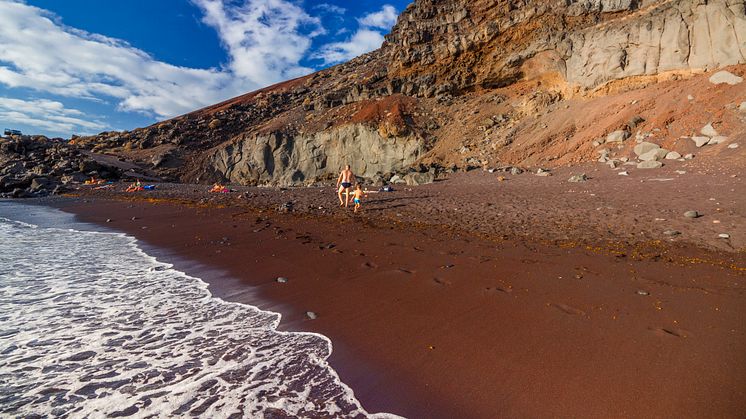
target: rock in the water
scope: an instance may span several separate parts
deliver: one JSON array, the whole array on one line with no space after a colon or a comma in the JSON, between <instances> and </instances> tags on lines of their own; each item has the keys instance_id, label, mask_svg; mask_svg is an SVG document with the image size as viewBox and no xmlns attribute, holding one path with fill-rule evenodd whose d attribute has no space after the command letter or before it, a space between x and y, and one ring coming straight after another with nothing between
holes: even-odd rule
<instances>
[{"instance_id":1,"label":"rock in the water","mask_svg":"<svg viewBox=\"0 0 746 419\"><path fill-rule=\"evenodd\" d=\"M689 210L684 213L684 216L687 218L692 218L692 219L700 217L700 215L698 212L698 211L693 210Z\"/></svg>"},{"instance_id":2,"label":"rock in the water","mask_svg":"<svg viewBox=\"0 0 746 419\"><path fill-rule=\"evenodd\" d=\"M665 157L665 159L670 160L677 160L681 158L682 157L681 154L675 151L670 151L672 152L667 153Z\"/></svg>"},{"instance_id":3,"label":"rock in the water","mask_svg":"<svg viewBox=\"0 0 746 419\"><path fill-rule=\"evenodd\" d=\"M697 147L701 147L707 144L710 140L710 138L708 137L694 136L696 137L692 137L692 139Z\"/></svg>"},{"instance_id":4,"label":"rock in the water","mask_svg":"<svg viewBox=\"0 0 746 419\"><path fill-rule=\"evenodd\" d=\"M652 150L658 149L661 147L658 145L653 143L647 142L642 142L634 147L634 150L635 154L639 156L644 154Z\"/></svg>"},{"instance_id":5,"label":"rock in the water","mask_svg":"<svg viewBox=\"0 0 746 419\"><path fill-rule=\"evenodd\" d=\"M735 75L727 71L719 71L711 76L709 79L710 82L717 85L722 84L736 85L741 83L743 80L743 78Z\"/></svg>"},{"instance_id":6,"label":"rock in the water","mask_svg":"<svg viewBox=\"0 0 746 419\"><path fill-rule=\"evenodd\" d=\"M316 313L311 311L308 311L305 313L307 318L313 320L318 318L316 317L318 317Z\"/></svg>"},{"instance_id":7,"label":"rock in the water","mask_svg":"<svg viewBox=\"0 0 746 419\"><path fill-rule=\"evenodd\" d=\"M666 157L669 151L661 148L657 148L649 151L639 156L638 158L643 161L657 161L662 159Z\"/></svg>"},{"instance_id":8,"label":"rock in the water","mask_svg":"<svg viewBox=\"0 0 746 419\"><path fill-rule=\"evenodd\" d=\"M737 143L732 143L727 146L728 149L735 149L739 147L739 144Z\"/></svg>"},{"instance_id":9,"label":"rock in the water","mask_svg":"<svg viewBox=\"0 0 746 419\"><path fill-rule=\"evenodd\" d=\"M608 134L606 138L606 143L621 143L625 140L630 137L630 132L625 130L619 130Z\"/></svg>"},{"instance_id":10,"label":"rock in the water","mask_svg":"<svg viewBox=\"0 0 746 419\"><path fill-rule=\"evenodd\" d=\"M700 131L701 134L705 136L711 137L715 137L719 135L712 125L712 123L709 123L703 127Z\"/></svg>"},{"instance_id":11,"label":"rock in the water","mask_svg":"<svg viewBox=\"0 0 746 419\"><path fill-rule=\"evenodd\" d=\"M583 173L583 174L574 175L568 179L568 182L571 182L575 183L580 182L584 182L588 180L587 176Z\"/></svg>"},{"instance_id":12,"label":"rock in the water","mask_svg":"<svg viewBox=\"0 0 746 419\"><path fill-rule=\"evenodd\" d=\"M663 166L663 163L659 161L654 160L650 160L648 161L644 161L639 163L637 166L638 169L652 169L659 168Z\"/></svg>"},{"instance_id":13,"label":"rock in the water","mask_svg":"<svg viewBox=\"0 0 746 419\"><path fill-rule=\"evenodd\" d=\"M276 277L276 282L281 283L286 283L288 282L288 278L284 277L278 277L277 279Z\"/></svg>"}]
</instances>

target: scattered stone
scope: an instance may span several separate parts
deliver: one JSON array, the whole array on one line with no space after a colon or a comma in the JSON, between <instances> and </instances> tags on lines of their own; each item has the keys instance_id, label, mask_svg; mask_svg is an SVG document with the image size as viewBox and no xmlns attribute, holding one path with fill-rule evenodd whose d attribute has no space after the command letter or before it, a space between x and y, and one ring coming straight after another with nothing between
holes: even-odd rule
<instances>
[{"instance_id":1,"label":"scattered stone","mask_svg":"<svg viewBox=\"0 0 746 419\"><path fill-rule=\"evenodd\" d=\"M277 279L276 277L276 282L281 283L286 283L288 282L288 278L284 277L278 277Z\"/></svg>"},{"instance_id":2,"label":"scattered stone","mask_svg":"<svg viewBox=\"0 0 746 419\"><path fill-rule=\"evenodd\" d=\"M709 79L710 82L717 85L722 84L735 85L740 84L743 80L743 78L735 75L727 71L719 71L711 76Z\"/></svg>"},{"instance_id":3,"label":"scattered stone","mask_svg":"<svg viewBox=\"0 0 746 419\"><path fill-rule=\"evenodd\" d=\"M587 176L583 173L584 174L574 175L568 179L568 182L578 183L579 182L584 182L588 180Z\"/></svg>"},{"instance_id":4,"label":"scattered stone","mask_svg":"<svg viewBox=\"0 0 746 419\"><path fill-rule=\"evenodd\" d=\"M694 154L690 153L688 155L687 153L684 157L685 160L692 160L695 156Z\"/></svg>"},{"instance_id":5,"label":"scattered stone","mask_svg":"<svg viewBox=\"0 0 746 419\"><path fill-rule=\"evenodd\" d=\"M645 122L645 119L638 115L636 115L631 118L628 124L631 130L635 128L639 125Z\"/></svg>"},{"instance_id":6,"label":"scattered stone","mask_svg":"<svg viewBox=\"0 0 746 419\"><path fill-rule=\"evenodd\" d=\"M663 232L664 235L669 236L676 236L681 234L682 233L676 230L667 230Z\"/></svg>"},{"instance_id":7,"label":"scattered stone","mask_svg":"<svg viewBox=\"0 0 746 419\"><path fill-rule=\"evenodd\" d=\"M728 138L724 136L716 136L712 138L711 138L707 145L714 145L726 142Z\"/></svg>"},{"instance_id":8,"label":"scattered stone","mask_svg":"<svg viewBox=\"0 0 746 419\"><path fill-rule=\"evenodd\" d=\"M739 147L739 144L737 143L732 143L727 146L728 149L735 149Z\"/></svg>"},{"instance_id":9,"label":"scattered stone","mask_svg":"<svg viewBox=\"0 0 746 419\"><path fill-rule=\"evenodd\" d=\"M707 144L710 140L710 138L708 137L694 136L696 137L692 137L692 139L698 148L703 146Z\"/></svg>"},{"instance_id":10,"label":"scattered stone","mask_svg":"<svg viewBox=\"0 0 746 419\"><path fill-rule=\"evenodd\" d=\"M398 175L394 175L389 179L389 183L394 184L403 184L407 182Z\"/></svg>"},{"instance_id":11,"label":"scattered stone","mask_svg":"<svg viewBox=\"0 0 746 419\"><path fill-rule=\"evenodd\" d=\"M629 131L623 130L619 130L608 134L606 138L606 143L621 143L625 140L631 135Z\"/></svg>"},{"instance_id":12,"label":"scattered stone","mask_svg":"<svg viewBox=\"0 0 746 419\"><path fill-rule=\"evenodd\" d=\"M625 163L629 161L629 158L627 157L622 157L619 159L621 162L625 162Z\"/></svg>"},{"instance_id":13,"label":"scattered stone","mask_svg":"<svg viewBox=\"0 0 746 419\"><path fill-rule=\"evenodd\" d=\"M729 234L721 233L723 234L719 234L718 237L722 239L729 239L730 237L730 235Z\"/></svg>"},{"instance_id":14,"label":"scattered stone","mask_svg":"<svg viewBox=\"0 0 746 419\"><path fill-rule=\"evenodd\" d=\"M598 140L594 140L592 143L593 146L596 147L600 146L601 144Z\"/></svg>"},{"instance_id":15,"label":"scattered stone","mask_svg":"<svg viewBox=\"0 0 746 419\"><path fill-rule=\"evenodd\" d=\"M316 313L311 311L308 311L305 313L307 318L313 320L317 319L317 317L318 317Z\"/></svg>"},{"instance_id":16,"label":"scattered stone","mask_svg":"<svg viewBox=\"0 0 746 419\"><path fill-rule=\"evenodd\" d=\"M635 154L639 156L648 152L652 150L658 149L661 147L658 145L653 143L647 142L641 142L641 143L635 146L633 150Z\"/></svg>"},{"instance_id":17,"label":"scattered stone","mask_svg":"<svg viewBox=\"0 0 746 419\"><path fill-rule=\"evenodd\" d=\"M698 212L698 211L693 210L689 210L684 213L685 218L689 218L693 219L698 218L701 216Z\"/></svg>"},{"instance_id":18,"label":"scattered stone","mask_svg":"<svg viewBox=\"0 0 746 419\"><path fill-rule=\"evenodd\" d=\"M667 153L665 157L665 159L670 160L677 160L681 158L682 157L681 154L675 151L670 151L672 152Z\"/></svg>"},{"instance_id":19,"label":"scattered stone","mask_svg":"<svg viewBox=\"0 0 746 419\"><path fill-rule=\"evenodd\" d=\"M612 169L616 169L618 165L617 161L613 160L611 160L607 162L607 165Z\"/></svg>"},{"instance_id":20,"label":"scattered stone","mask_svg":"<svg viewBox=\"0 0 746 419\"><path fill-rule=\"evenodd\" d=\"M691 101L695 99L694 98L692 95L688 95L687 98L690 102Z\"/></svg>"},{"instance_id":21,"label":"scattered stone","mask_svg":"<svg viewBox=\"0 0 746 419\"><path fill-rule=\"evenodd\" d=\"M654 169L659 168L663 166L663 163L659 161L654 160L650 160L648 161L644 161L637 164L637 168L640 169Z\"/></svg>"},{"instance_id":22,"label":"scattered stone","mask_svg":"<svg viewBox=\"0 0 746 419\"><path fill-rule=\"evenodd\" d=\"M627 176L630 174L626 171L621 171L623 172L619 172L618 175L623 176Z\"/></svg>"},{"instance_id":23,"label":"scattered stone","mask_svg":"<svg viewBox=\"0 0 746 419\"><path fill-rule=\"evenodd\" d=\"M409 186L414 186L428 184L433 183L435 179L435 175L434 172L428 172L422 173L418 172L408 173L408 174L404 176L405 183Z\"/></svg>"},{"instance_id":24,"label":"scattered stone","mask_svg":"<svg viewBox=\"0 0 746 419\"><path fill-rule=\"evenodd\" d=\"M745 101L741 103L738 108L740 112L746 112L746 101Z\"/></svg>"},{"instance_id":25,"label":"scattered stone","mask_svg":"<svg viewBox=\"0 0 746 419\"><path fill-rule=\"evenodd\" d=\"M686 171L681 170L677 170L674 172L680 175L682 175L686 174Z\"/></svg>"},{"instance_id":26,"label":"scattered stone","mask_svg":"<svg viewBox=\"0 0 746 419\"><path fill-rule=\"evenodd\" d=\"M661 148L656 148L658 149L653 149L639 156L638 158L643 161L657 161L662 159L666 157L669 151Z\"/></svg>"},{"instance_id":27,"label":"scattered stone","mask_svg":"<svg viewBox=\"0 0 746 419\"><path fill-rule=\"evenodd\" d=\"M719 135L712 125L712 123L709 123L703 127L700 131L701 134L710 137L715 137Z\"/></svg>"},{"instance_id":28,"label":"scattered stone","mask_svg":"<svg viewBox=\"0 0 746 419\"><path fill-rule=\"evenodd\" d=\"M643 290L639 290L638 289L637 294L643 296L648 296L650 295L648 291Z\"/></svg>"},{"instance_id":29,"label":"scattered stone","mask_svg":"<svg viewBox=\"0 0 746 419\"><path fill-rule=\"evenodd\" d=\"M524 172L523 171L523 170L517 167L511 167L510 170L510 174L513 175L518 175Z\"/></svg>"}]
</instances>

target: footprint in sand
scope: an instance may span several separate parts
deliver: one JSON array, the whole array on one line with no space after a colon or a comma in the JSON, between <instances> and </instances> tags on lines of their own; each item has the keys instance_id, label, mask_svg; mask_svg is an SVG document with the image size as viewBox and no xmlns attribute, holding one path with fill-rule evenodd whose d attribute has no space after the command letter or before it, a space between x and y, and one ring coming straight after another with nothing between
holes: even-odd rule
<instances>
[{"instance_id":1,"label":"footprint in sand","mask_svg":"<svg viewBox=\"0 0 746 419\"><path fill-rule=\"evenodd\" d=\"M557 304L553 303L549 305L567 314L572 315L585 316L586 314L585 312L581 310L568 305L562 304Z\"/></svg>"},{"instance_id":2,"label":"footprint in sand","mask_svg":"<svg viewBox=\"0 0 746 419\"><path fill-rule=\"evenodd\" d=\"M504 287L499 286L495 287L488 287L484 290L488 293L503 293L507 294L512 293L512 288L508 287Z\"/></svg>"},{"instance_id":3,"label":"footprint in sand","mask_svg":"<svg viewBox=\"0 0 746 419\"><path fill-rule=\"evenodd\" d=\"M447 286L451 285L451 282L443 279L441 278L437 278L437 277L432 280L437 284L443 286Z\"/></svg>"},{"instance_id":4,"label":"footprint in sand","mask_svg":"<svg viewBox=\"0 0 746 419\"><path fill-rule=\"evenodd\" d=\"M686 338L691 336L690 332L683 329L669 328L657 328L649 327L648 329L658 336L672 336L682 338Z\"/></svg>"}]
</instances>

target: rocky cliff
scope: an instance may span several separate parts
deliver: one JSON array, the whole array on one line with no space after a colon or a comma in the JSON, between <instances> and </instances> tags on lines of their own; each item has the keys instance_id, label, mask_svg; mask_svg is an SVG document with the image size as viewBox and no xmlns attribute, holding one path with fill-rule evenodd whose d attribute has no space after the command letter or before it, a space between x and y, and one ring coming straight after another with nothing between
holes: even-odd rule
<instances>
[{"instance_id":1,"label":"rocky cliff","mask_svg":"<svg viewBox=\"0 0 746 419\"><path fill-rule=\"evenodd\" d=\"M604 97L639 91L665 82L679 89L696 74L746 61L746 3L733 0L416 0L401 15L381 49L345 63L302 78L285 82L146 128L76 139L78 146L140 163L167 179L195 182L228 181L243 184L302 185L330 179L348 162L359 175L379 182L415 166L419 170L507 165L533 166L571 163L597 158L593 141L617 130L649 132L657 128L660 136L691 135L691 126L672 124L678 115L687 113L670 105L633 110L619 108L617 118L609 117L592 129L567 115L578 108L591 113L609 110L587 105ZM667 123L654 125L659 113L669 113ZM628 124L631 116L638 116L636 124Z\"/></svg>"}]
</instances>

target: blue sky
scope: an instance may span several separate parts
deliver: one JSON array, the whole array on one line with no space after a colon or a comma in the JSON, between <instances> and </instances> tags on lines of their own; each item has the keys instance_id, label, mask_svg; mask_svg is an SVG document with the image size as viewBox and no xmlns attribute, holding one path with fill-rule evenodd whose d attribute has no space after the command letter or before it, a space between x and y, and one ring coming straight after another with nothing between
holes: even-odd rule
<instances>
[{"instance_id":1,"label":"blue sky","mask_svg":"<svg viewBox=\"0 0 746 419\"><path fill-rule=\"evenodd\" d=\"M28 133L68 138L73 134L91 134L109 130L128 130L168 118L287 79L297 77L342 62L379 47L398 15L412 1L408 0L313 1L304 0L0 0L0 127L18 129Z\"/></svg>"}]
</instances>

